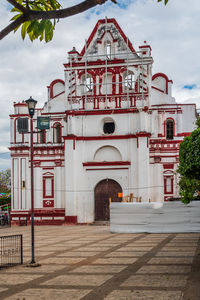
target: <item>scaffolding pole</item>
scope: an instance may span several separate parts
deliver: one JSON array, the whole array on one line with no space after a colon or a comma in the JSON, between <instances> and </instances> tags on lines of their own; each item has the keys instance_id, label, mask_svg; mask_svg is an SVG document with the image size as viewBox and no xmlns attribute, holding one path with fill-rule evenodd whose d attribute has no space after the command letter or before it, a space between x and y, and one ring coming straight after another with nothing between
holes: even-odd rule
<instances>
[{"instance_id":1,"label":"scaffolding pole","mask_svg":"<svg viewBox=\"0 0 200 300\"><path fill-rule=\"evenodd\" d=\"M105 19L105 31L106 45L106 53L105 66L106 80L106 109L108 108L108 104L107 91L108 78L107 65L107 48L108 44L107 37L107 16Z\"/></svg>"},{"instance_id":2,"label":"scaffolding pole","mask_svg":"<svg viewBox=\"0 0 200 300\"><path fill-rule=\"evenodd\" d=\"M112 100L111 107L116 108L114 101L116 104L116 97L126 96L126 99L121 99L127 101L121 106L129 109L131 106L130 96L140 100L141 105L144 105L145 95L146 95L145 88L146 84L145 81L146 70L148 66L152 64L152 57L144 57L143 53L141 50L137 52L130 52L129 47L129 38L126 39L126 46L127 50L123 52L115 53L115 60L108 61L111 54L107 48L109 40L108 39L108 26L106 18L105 27L105 42L104 47L106 47L106 53L89 55L87 47L87 40L85 40L85 52L84 57L81 56L77 57L79 62L85 62L81 65L77 66L73 62L72 57L69 57L69 66L67 71L69 72L69 86L70 94L68 99L70 102L70 109L73 109L73 83L74 77L77 72L82 70L84 74L84 79L83 77L75 81L75 87L82 87L80 90L80 95L75 92L74 99L78 97L79 101L86 102L82 109L88 110L92 109L88 103L89 98L93 96L94 102L99 99L97 98L102 96L104 98L105 108L103 109L110 109L109 100L109 92L112 85L121 86L122 88L122 95L118 95L119 91L112 95ZM121 80L118 76L114 82L109 80L108 68L112 68L115 73L115 68L120 70L122 68L124 69ZM102 82L93 78L89 78L88 72L90 68L93 70L105 70ZM135 83L138 83L138 92L134 88ZM102 64L95 64L98 60L102 62ZM94 61L94 66L87 63ZM99 87L105 87L100 91ZM97 94L94 93L96 89ZM136 78L137 71L138 73ZM120 57L120 59L116 58Z\"/></svg>"}]
</instances>

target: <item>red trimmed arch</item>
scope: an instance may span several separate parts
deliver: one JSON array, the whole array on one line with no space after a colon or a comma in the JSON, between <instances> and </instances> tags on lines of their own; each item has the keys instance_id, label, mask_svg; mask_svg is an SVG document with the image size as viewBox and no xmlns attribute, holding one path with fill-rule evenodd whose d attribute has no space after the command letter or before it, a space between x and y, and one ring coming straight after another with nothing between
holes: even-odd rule
<instances>
[{"instance_id":1,"label":"red trimmed arch","mask_svg":"<svg viewBox=\"0 0 200 300\"><path fill-rule=\"evenodd\" d=\"M170 120L173 122L173 138L175 135L175 120L173 118L169 117L164 121L164 133L165 137L167 137L166 130L167 130L167 126L165 125L167 125L167 121Z\"/></svg>"},{"instance_id":2,"label":"red trimmed arch","mask_svg":"<svg viewBox=\"0 0 200 300\"><path fill-rule=\"evenodd\" d=\"M170 81L166 74L162 73L157 73L152 76L152 81L159 77L161 77L165 79L166 83L166 94L168 94L168 84L169 82L172 83L174 82L171 80Z\"/></svg>"},{"instance_id":3,"label":"red trimmed arch","mask_svg":"<svg viewBox=\"0 0 200 300\"><path fill-rule=\"evenodd\" d=\"M51 99L55 97L56 96L60 95L62 93L60 93L56 95L53 94L53 89L54 85L58 83L62 83L63 85L64 86L65 86L65 82L63 80L59 79L55 79L55 80L51 82L50 86L47 87L50 89L50 97Z\"/></svg>"}]
</instances>

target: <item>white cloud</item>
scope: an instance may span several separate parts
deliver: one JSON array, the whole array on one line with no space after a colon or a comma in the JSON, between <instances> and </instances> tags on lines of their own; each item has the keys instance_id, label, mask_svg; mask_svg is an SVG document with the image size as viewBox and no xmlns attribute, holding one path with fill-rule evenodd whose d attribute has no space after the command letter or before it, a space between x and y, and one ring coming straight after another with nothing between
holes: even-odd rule
<instances>
[{"instance_id":1,"label":"white cloud","mask_svg":"<svg viewBox=\"0 0 200 300\"><path fill-rule=\"evenodd\" d=\"M57 78L64 79L63 67L63 63L67 61L67 53L74 45L80 52L86 40L89 36L98 19L106 17L116 19L124 32L131 41L136 50L145 40L152 46L152 53L154 60L153 72L164 72L174 83L173 93L179 103L192 99L200 106L200 79L199 64L200 42L199 38L200 18L200 9L199 0L193 0L191 6L188 1L176 0L171 0L166 7L162 4L158 4L156 0L134 0L126 2L127 8L123 9L109 2L105 5L99 6L87 12L60 21L57 25L53 41L47 44L36 41L32 43L27 39L23 42L19 32L10 34L1 41L0 54L0 100L1 106L0 117L1 135L0 142L2 146L9 147L9 119L8 115L13 112L12 103L26 99L31 95L38 100L38 107L43 105L46 100L46 87L53 80ZM5 0L0 1L0 26L1 30L8 23L11 16L8 12L8 7ZM196 88L190 90L182 88L186 85L192 85L195 84ZM81 2L81 1L68 1L69 4ZM63 6L65 6L67 1L62 0Z\"/></svg>"}]
</instances>

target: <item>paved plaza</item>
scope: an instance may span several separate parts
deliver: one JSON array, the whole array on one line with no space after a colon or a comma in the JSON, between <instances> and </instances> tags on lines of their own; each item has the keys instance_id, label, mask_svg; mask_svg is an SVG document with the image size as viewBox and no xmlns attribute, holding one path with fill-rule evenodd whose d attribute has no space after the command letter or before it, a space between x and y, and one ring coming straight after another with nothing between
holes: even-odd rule
<instances>
[{"instance_id":1,"label":"paved plaza","mask_svg":"<svg viewBox=\"0 0 200 300\"><path fill-rule=\"evenodd\" d=\"M13 227L0 230L0 236L23 233L24 265L0 270L0 299L19 300L35 300L46 299L71 300L75 299L90 300L126 300L200 300L200 233L184 234L113 234L109 232L109 226L82 226L35 226L36 261L42 265L33 269L25 266L31 259L30 238L30 227Z\"/></svg>"}]
</instances>

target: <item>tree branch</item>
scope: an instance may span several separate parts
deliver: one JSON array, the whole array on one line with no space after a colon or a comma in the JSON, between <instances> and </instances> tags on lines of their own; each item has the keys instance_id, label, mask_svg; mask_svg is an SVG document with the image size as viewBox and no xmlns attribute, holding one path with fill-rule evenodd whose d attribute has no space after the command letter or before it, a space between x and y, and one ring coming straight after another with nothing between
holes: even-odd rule
<instances>
[{"instance_id":1,"label":"tree branch","mask_svg":"<svg viewBox=\"0 0 200 300\"><path fill-rule=\"evenodd\" d=\"M7 2L8 2L16 8L20 10L21 12L26 13L27 13L27 9L23 6L14 0L7 0Z\"/></svg>"},{"instance_id":2,"label":"tree branch","mask_svg":"<svg viewBox=\"0 0 200 300\"><path fill-rule=\"evenodd\" d=\"M23 15L21 16L16 20L14 21L6 27L0 32L0 40L2 39L11 32L26 21L27 21L25 16Z\"/></svg>"},{"instance_id":3,"label":"tree branch","mask_svg":"<svg viewBox=\"0 0 200 300\"><path fill-rule=\"evenodd\" d=\"M0 40L2 39L20 25L22 24L26 21L33 20L46 19L57 19L66 18L83 12L97 5L99 5L103 4L109 0L86 0L78 4L68 8L58 10L46 11L37 11L29 10L22 6L14 0L6 0L15 7L22 11L24 13L19 18L3 29L0 33Z\"/></svg>"},{"instance_id":4,"label":"tree branch","mask_svg":"<svg viewBox=\"0 0 200 300\"><path fill-rule=\"evenodd\" d=\"M29 20L37 19L56 19L67 18L67 17L81 13L91 8L97 6L95 5L100 5L108 1L109 0L85 0L79 4L68 8L58 10L46 11L32 11L34 10L29 11L28 16L29 16Z\"/></svg>"}]
</instances>

